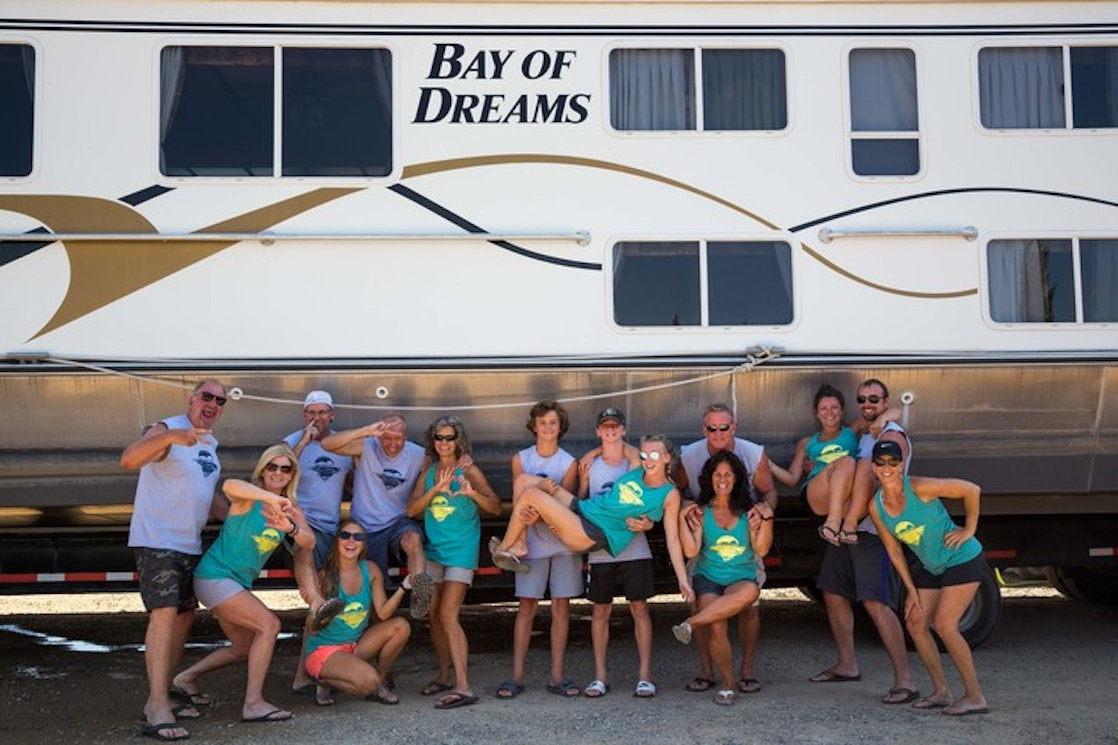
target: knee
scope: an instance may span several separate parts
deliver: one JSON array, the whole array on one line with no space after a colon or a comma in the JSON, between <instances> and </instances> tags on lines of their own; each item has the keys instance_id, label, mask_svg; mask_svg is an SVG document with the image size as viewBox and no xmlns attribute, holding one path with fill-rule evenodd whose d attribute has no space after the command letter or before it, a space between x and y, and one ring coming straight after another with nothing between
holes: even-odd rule
<instances>
[{"instance_id":1,"label":"knee","mask_svg":"<svg viewBox=\"0 0 1118 745\"><path fill-rule=\"evenodd\" d=\"M371 665L365 665L357 679L353 682L359 693L363 697L370 695L376 692L381 684L382 680L375 668Z\"/></svg>"},{"instance_id":2,"label":"knee","mask_svg":"<svg viewBox=\"0 0 1118 745\"><path fill-rule=\"evenodd\" d=\"M905 621L905 627L912 636L922 636L929 632L929 624L923 614L909 614Z\"/></svg>"},{"instance_id":3,"label":"knee","mask_svg":"<svg viewBox=\"0 0 1118 745\"><path fill-rule=\"evenodd\" d=\"M260 633L270 638L275 639L279 634L282 628L280 620L275 614L269 612L266 618L262 618Z\"/></svg>"},{"instance_id":4,"label":"knee","mask_svg":"<svg viewBox=\"0 0 1118 745\"><path fill-rule=\"evenodd\" d=\"M644 621L650 619L650 615L647 605L644 601L634 601L630 603L630 613L632 618L636 621Z\"/></svg>"},{"instance_id":5,"label":"knee","mask_svg":"<svg viewBox=\"0 0 1118 745\"><path fill-rule=\"evenodd\" d=\"M405 642L410 638L411 630L411 626L407 620L400 616L395 616L388 621L393 636L400 639Z\"/></svg>"},{"instance_id":6,"label":"knee","mask_svg":"<svg viewBox=\"0 0 1118 745\"><path fill-rule=\"evenodd\" d=\"M421 542L418 533L410 530L402 534L400 541L400 547L405 553L410 554L421 548Z\"/></svg>"}]
</instances>

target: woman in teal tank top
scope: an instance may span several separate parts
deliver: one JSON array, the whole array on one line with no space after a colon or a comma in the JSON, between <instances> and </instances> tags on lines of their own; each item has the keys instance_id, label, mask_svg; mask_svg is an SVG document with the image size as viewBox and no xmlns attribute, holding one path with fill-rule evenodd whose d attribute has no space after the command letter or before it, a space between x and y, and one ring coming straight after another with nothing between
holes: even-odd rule
<instances>
[{"instance_id":1,"label":"woman in teal tank top","mask_svg":"<svg viewBox=\"0 0 1118 745\"><path fill-rule=\"evenodd\" d=\"M673 628L676 638L685 643L690 641L693 627L708 626L710 631L707 644L713 661L722 679L722 689L715 694L714 701L722 706L735 703L736 695L732 664L732 651L727 628L728 619L739 614L758 599L760 589L756 581L756 557L767 554L773 538L773 512L766 503L752 504L748 492L748 476L744 463L731 451L719 451L707 460L698 478L700 490L697 502L682 508L679 518L679 531L684 556L697 559L692 582L698 598L698 612Z\"/></svg>"},{"instance_id":2,"label":"woman in teal tank top","mask_svg":"<svg viewBox=\"0 0 1118 745\"><path fill-rule=\"evenodd\" d=\"M394 614L410 586L408 577L389 595L385 587L385 581L376 563L366 560L367 544L364 529L355 520L347 520L340 525L326 561L317 574L318 588L323 598L339 597L344 603L344 608L317 634L311 630L311 617L307 620L306 665L308 673L318 680L316 704L332 705L331 689L337 689L385 704L397 704L399 699L385 682L409 639L411 629L407 619ZM375 614L375 622L370 623L370 614Z\"/></svg>"},{"instance_id":3,"label":"woman in teal tank top","mask_svg":"<svg viewBox=\"0 0 1118 745\"><path fill-rule=\"evenodd\" d=\"M905 623L933 683L933 693L913 704L915 709L941 708L944 714L957 716L988 712L988 705L980 686L969 646L959 630L959 621L971 603L988 568L975 534L980 513L980 489L976 484L960 479L905 476L903 451L895 441L877 441L872 452L872 469L881 487L870 503L870 514L893 565L906 588ZM929 629L933 624L964 684L964 697L953 700L942 666L940 653ZM955 525L940 500L962 499L965 511L965 526ZM909 547L920 563L910 569L901 544Z\"/></svg>"},{"instance_id":4,"label":"woman in teal tank top","mask_svg":"<svg viewBox=\"0 0 1118 745\"><path fill-rule=\"evenodd\" d=\"M818 529L819 537L832 544L857 543L857 525L867 512L864 498L857 504L852 501L852 493L858 449L858 437L850 428L843 425L845 399L842 392L828 385L822 385L813 398L813 412L820 424L819 431L800 440L787 470L773 464L773 476L791 488L799 484L809 463L812 469L807 474L801 492L807 507L815 514L825 519Z\"/></svg>"},{"instance_id":5,"label":"woman in teal tank top","mask_svg":"<svg viewBox=\"0 0 1118 745\"><path fill-rule=\"evenodd\" d=\"M434 702L437 709L448 709L477 703L468 678L468 641L459 619L460 610L476 569L480 543L480 510L492 515L500 515L500 501L480 469L472 460L470 440L459 417L445 416L435 420L425 432L426 459L407 506L407 515L412 518L424 517L425 545L428 572L435 580L429 617L438 670L437 676L425 690L446 690L451 686L450 669L454 670L453 688Z\"/></svg>"},{"instance_id":6,"label":"woman in teal tank top","mask_svg":"<svg viewBox=\"0 0 1118 745\"><path fill-rule=\"evenodd\" d=\"M272 553L289 534L302 549L313 550L315 543L313 531L296 505L296 490L299 474L297 458L286 444L269 447L258 460L250 481L227 479L222 489L230 501L228 513L217 539L204 555L195 573L195 590L200 600L208 606L229 640L231 645L214 651L175 677L172 685L191 694L198 691L197 679L202 675L236 663L248 661L245 699L242 708L242 721L251 722L281 721L292 717L292 713L270 703L263 697L263 687L281 622L249 589Z\"/></svg>"}]
</instances>

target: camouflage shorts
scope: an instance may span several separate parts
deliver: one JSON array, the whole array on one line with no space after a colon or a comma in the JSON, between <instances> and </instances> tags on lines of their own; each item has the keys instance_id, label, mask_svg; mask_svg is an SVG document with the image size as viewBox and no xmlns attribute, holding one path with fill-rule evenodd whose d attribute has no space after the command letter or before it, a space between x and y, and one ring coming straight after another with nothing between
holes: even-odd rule
<instances>
[{"instance_id":1,"label":"camouflage shorts","mask_svg":"<svg viewBox=\"0 0 1118 745\"><path fill-rule=\"evenodd\" d=\"M200 557L166 549L135 548L134 553L139 581L139 589L145 608L149 611L160 608L176 607L180 612L191 611L199 607L193 588L194 571Z\"/></svg>"}]
</instances>

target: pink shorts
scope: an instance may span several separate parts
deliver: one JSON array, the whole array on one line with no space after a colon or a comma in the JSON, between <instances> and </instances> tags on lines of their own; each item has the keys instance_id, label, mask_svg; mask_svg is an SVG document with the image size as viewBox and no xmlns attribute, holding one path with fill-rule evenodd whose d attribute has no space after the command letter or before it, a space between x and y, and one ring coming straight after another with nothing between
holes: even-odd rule
<instances>
[{"instance_id":1,"label":"pink shorts","mask_svg":"<svg viewBox=\"0 0 1118 745\"><path fill-rule=\"evenodd\" d=\"M326 645L318 647L310 654L306 657L305 664L307 672L311 677L318 678L326 661L335 653L341 651L350 653L354 653L356 647L356 643L347 643L349 644L331 645Z\"/></svg>"}]
</instances>

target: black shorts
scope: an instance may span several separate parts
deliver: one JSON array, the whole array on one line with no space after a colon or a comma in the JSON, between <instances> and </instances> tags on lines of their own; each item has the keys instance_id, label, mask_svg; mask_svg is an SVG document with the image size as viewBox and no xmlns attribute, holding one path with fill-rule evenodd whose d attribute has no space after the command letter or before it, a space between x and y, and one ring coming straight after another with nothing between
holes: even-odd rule
<instances>
[{"instance_id":1,"label":"black shorts","mask_svg":"<svg viewBox=\"0 0 1118 745\"><path fill-rule=\"evenodd\" d=\"M931 574L913 555L909 560L909 569L914 585L919 589L941 589L945 587L981 582L988 570L985 556L980 554L973 559L964 563L947 568L941 575Z\"/></svg>"},{"instance_id":2,"label":"black shorts","mask_svg":"<svg viewBox=\"0 0 1118 745\"><path fill-rule=\"evenodd\" d=\"M149 611L161 608L175 607L181 613L195 610L199 605L194 593L194 572L201 556L185 554L171 550L136 547L134 553L137 569L139 589L145 608Z\"/></svg>"},{"instance_id":3,"label":"black shorts","mask_svg":"<svg viewBox=\"0 0 1118 745\"><path fill-rule=\"evenodd\" d=\"M619 586L622 593L629 602L646 600L655 594L653 559L636 559L627 561L596 563L589 565L586 597L594 603L612 603L616 590Z\"/></svg>"},{"instance_id":4,"label":"black shorts","mask_svg":"<svg viewBox=\"0 0 1118 745\"><path fill-rule=\"evenodd\" d=\"M817 583L818 589L860 603L868 600L881 602L892 607L897 594L899 579L891 564L880 538L872 533L858 532L858 543L839 546L830 546L826 549Z\"/></svg>"},{"instance_id":5,"label":"black shorts","mask_svg":"<svg viewBox=\"0 0 1118 745\"><path fill-rule=\"evenodd\" d=\"M600 550L606 550L611 553L606 534L599 526L586 519L582 514L580 508L581 499L575 498L570 503L570 508L579 518L583 530L589 539L595 543L585 551L588 553Z\"/></svg>"}]
</instances>

